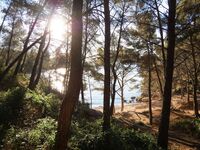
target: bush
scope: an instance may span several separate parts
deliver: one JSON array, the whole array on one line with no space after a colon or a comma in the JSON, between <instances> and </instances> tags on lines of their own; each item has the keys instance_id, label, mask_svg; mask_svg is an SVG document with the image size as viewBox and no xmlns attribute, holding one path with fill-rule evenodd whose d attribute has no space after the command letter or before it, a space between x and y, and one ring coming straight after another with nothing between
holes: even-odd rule
<instances>
[{"instance_id":1,"label":"bush","mask_svg":"<svg viewBox=\"0 0 200 150\"><path fill-rule=\"evenodd\" d=\"M14 121L18 116L19 113L22 106L22 104L24 96L25 90L23 88L17 87L12 89L11 89L5 92L0 92L0 123L6 123L10 121Z\"/></svg>"},{"instance_id":2,"label":"bush","mask_svg":"<svg viewBox=\"0 0 200 150\"><path fill-rule=\"evenodd\" d=\"M37 107L38 111L39 110L43 117L50 116L54 118L56 118L58 115L58 113L60 105L60 101L54 94L50 94L46 95L42 92L37 91L33 91L28 89L26 93L25 99L32 104L29 105L32 105L32 108Z\"/></svg>"},{"instance_id":3,"label":"bush","mask_svg":"<svg viewBox=\"0 0 200 150\"><path fill-rule=\"evenodd\" d=\"M192 136L194 136L198 138L200 138L200 119L194 118L196 119L191 120L187 119L188 120L183 120L179 121L172 125L172 128L180 131L184 133L189 134Z\"/></svg>"},{"instance_id":4,"label":"bush","mask_svg":"<svg viewBox=\"0 0 200 150\"><path fill-rule=\"evenodd\" d=\"M132 129L126 129L117 125L118 124L113 124L111 129L108 133L104 134L102 131L102 125L101 127L102 121L100 120L95 121L97 122L88 123L84 120L83 119L81 123L73 122L72 131L72 135L70 139L69 145L70 149L83 150L113 150L111 149L120 150L144 150L142 149L149 150L153 150L160 149L156 146L154 138L151 135L143 133L139 133L139 132ZM104 140L107 135L111 139L109 145L104 141Z\"/></svg>"},{"instance_id":5,"label":"bush","mask_svg":"<svg viewBox=\"0 0 200 150\"><path fill-rule=\"evenodd\" d=\"M4 142L4 146L11 145L9 146L13 148L11 149L19 149L23 150L30 149L38 149L36 148L45 149L52 149L54 143L55 137L56 126L56 121L53 119L49 117L41 119L38 119L33 127L29 129L26 128L22 129L21 127L21 129L14 126L9 129L5 138Z\"/></svg>"}]
</instances>

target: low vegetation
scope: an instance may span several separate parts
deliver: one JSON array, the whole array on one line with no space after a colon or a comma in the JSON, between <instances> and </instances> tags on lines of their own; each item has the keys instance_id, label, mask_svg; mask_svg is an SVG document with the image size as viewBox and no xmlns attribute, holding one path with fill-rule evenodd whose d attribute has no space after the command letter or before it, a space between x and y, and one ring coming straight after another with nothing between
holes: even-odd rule
<instances>
[{"instance_id":1,"label":"low vegetation","mask_svg":"<svg viewBox=\"0 0 200 150\"><path fill-rule=\"evenodd\" d=\"M18 149L22 150L31 149L52 149L54 144L57 125L56 119L58 115L59 108L60 102L56 95L50 94L46 94L39 90L34 91L28 90L22 87L16 87L5 91L0 91L0 116L1 122L0 126L1 134L1 148L10 149ZM102 119L95 119L85 114L89 111L89 105L85 104L79 104L74 114L73 121L71 129L71 133L70 140L68 145L69 149L78 150L88 150L115 149L123 150L142 149L157 149L154 138L151 134L141 133L132 129L127 129L113 121L111 130L107 133L111 139L109 148L106 144L104 140L105 133L102 132Z\"/></svg>"},{"instance_id":2,"label":"low vegetation","mask_svg":"<svg viewBox=\"0 0 200 150\"><path fill-rule=\"evenodd\" d=\"M194 118L196 119L185 119L178 121L172 125L172 128L188 135L198 138L200 138L200 119L198 118Z\"/></svg>"}]
</instances>

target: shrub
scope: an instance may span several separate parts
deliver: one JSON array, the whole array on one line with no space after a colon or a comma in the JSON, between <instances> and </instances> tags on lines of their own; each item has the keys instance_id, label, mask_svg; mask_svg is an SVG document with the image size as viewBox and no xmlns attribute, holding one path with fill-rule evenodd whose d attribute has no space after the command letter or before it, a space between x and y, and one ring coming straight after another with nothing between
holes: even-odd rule
<instances>
[{"instance_id":1,"label":"shrub","mask_svg":"<svg viewBox=\"0 0 200 150\"><path fill-rule=\"evenodd\" d=\"M149 134L141 133L132 129L126 129L117 125L118 124L112 124L112 128L111 129L108 133L104 134L102 131L102 125L101 127L102 121L100 120L95 121L97 122L88 123L84 120L83 119L81 123L73 122L72 131L72 135L70 139L69 145L70 149L89 150L107 150L105 149L112 150L112 149L119 150L144 150L142 149L149 150L153 150L160 149L156 146L154 138ZM105 141L104 142L105 136L109 136L110 140L111 138L109 145L107 145Z\"/></svg>"},{"instance_id":2,"label":"shrub","mask_svg":"<svg viewBox=\"0 0 200 150\"><path fill-rule=\"evenodd\" d=\"M22 104L24 96L25 90L23 88L17 87L12 89L11 89L5 92L0 92L0 123L5 123L10 121L14 121L17 117L19 113L22 106Z\"/></svg>"},{"instance_id":3,"label":"shrub","mask_svg":"<svg viewBox=\"0 0 200 150\"><path fill-rule=\"evenodd\" d=\"M188 119L179 121L173 124L172 127L172 128L180 131L184 133L189 134L192 136L194 136L198 138L200 138L200 119L196 118L192 120L190 120Z\"/></svg>"},{"instance_id":4,"label":"shrub","mask_svg":"<svg viewBox=\"0 0 200 150\"><path fill-rule=\"evenodd\" d=\"M9 129L5 138L4 142L4 146L10 144L10 147L12 147L12 149L19 149L23 150L30 149L38 149L36 148L45 149L52 149L55 138L56 125L56 121L53 119L49 117L41 119L38 119L33 127L28 129L29 128L18 128L14 126Z\"/></svg>"},{"instance_id":5,"label":"shrub","mask_svg":"<svg viewBox=\"0 0 200 150\"><path fill-rule=\"evenodd\" d=\"M52 116L50 117L56 118L58 115L58 113L60 105L60 101L54 94L50 94L46 95L42 92L38 91L33 91L28 89L26 93L25 99L32 104L29 105L32 105L32 108L35 107L39 110L43 117L48 116Z\"/></svg>"}]
</instances>

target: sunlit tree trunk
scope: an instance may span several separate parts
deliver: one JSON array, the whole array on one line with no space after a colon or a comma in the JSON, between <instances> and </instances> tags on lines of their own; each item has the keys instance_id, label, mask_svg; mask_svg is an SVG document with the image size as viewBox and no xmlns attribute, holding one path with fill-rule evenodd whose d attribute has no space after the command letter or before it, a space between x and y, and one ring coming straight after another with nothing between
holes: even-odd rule
<instances>
[{"instance_id":1,"label":"sunlit tree trunk","mask_svg":"<svg viewBox=\"0 0 200 150\"><path fill-rule=\"evenodd\" d=\"M174 60L175 42L176 37L175 32L175 23L176 5L176 0L168 0L169 9L168 24L168 40L167 57L166 70L165 81L164 90L163 103L162 107L161 118L159 127L158 138L157 142L159 146L160 146L164 149L167 149L168 145L168 131L169 127L170 111L171 102L172 90L173 73L174 65Z\"/></svg>"},{"instance_id":2,"label":"sunlit tree trunk","mask_svg":"<svg viewBox=\"0 0 200 150\"><path fill-rule=\"evenodd\" d=\"M67 144L69 136L72 116L73 110L74 112L75 105L78 101L81 86L82 74L82 58L81 60L82 54L82 14L83 0L74 0L73 2L72 17L72 32L71 53L71 64L70 77L67 91L62 103L58 120L58 125L54 149L57 150L63 150L67 149Z\"/></svg>"}]
</instances>

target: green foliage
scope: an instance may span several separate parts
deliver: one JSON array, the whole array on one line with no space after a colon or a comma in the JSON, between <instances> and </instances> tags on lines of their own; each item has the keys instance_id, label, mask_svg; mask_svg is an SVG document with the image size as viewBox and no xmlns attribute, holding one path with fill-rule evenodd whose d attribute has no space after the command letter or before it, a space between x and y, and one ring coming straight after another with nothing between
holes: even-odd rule
<instances>
[{"instance_id":1,"label":"green foliage","mask_svg":"<svg viewBox=\"0 0 200 150\"><path fill-rule=\"evenodd\" d=\"M22 106L22 102L24 97L25 90L23 88L17 87L16 88L10 89L7 91L0 92L0 123L5 123L9 121L14 121L18 115Z\"/></svg>"},{"instance_id":2,"label":"green foliage","mask_svg":"<svg viewBox=\"0 0 200 150\"><path fill-rule=\"evenodd\" d=\"M191 120L183 120L179 121L172 125L172 128L177 129L177 130L187 134L190 134L192 136L196 136L194 137L200 138L200 119L196 119L198 118Z\"/></svg>"},{"instance_id":3,"label":"green foliage","mask_svg":"<svg viewBox=\"0 0 200 150\"><path fill-rule=\"evenodd\" d=\"M50 116L54 118L56 118L58 114L60 103L60 101L54 94L50 94L46 95L42 92L40 91L33 91L28 89L26 93L25 99L30 101L29 102L34 106L32 107L36 107L39 109L37 110L41 110L41 113L46 116Z\"/></svg>"},{"instance_id":4,"label":"green foliage","mask_svg":"<svg viewBox=\"0 0 200 150\"><path fill-rule=\"evenodd\" d=\"M6 145L10 144L10 147L12 147L12 149L20 149L24 150L29 149L52 149L55 138L56 125L56 121L53 119L49 117L45 117L47 118L39 119L38 119L33 127L28 129L23 129L21 128L19 129L14 126L9 129L6 136L4 143L4 145Z\"/></svg>"},{"instance_id":5,"label":"green foliage","mask_svg":"<svg viewBox=\"0 0 200 150\"><path fill-rule=\"evenodd\" d=\"M154 138L151 135L143 133L139 133L139 132L132 129L124 128L114 123L113 122L111 130L107 133L106 134L102 132L102 121L98 120L95 122L88 123L84 120L83 119L80 123L76 122L73 122L71 139L70 140L69 145L70 149L83 150L103 150L107 149L124 150L144 150L142 149L150 150L155 149L153 150L160 149L156 146ZM105 140L105 136L109 136L111 140L109 145L106 144Z\"/></svg>"}]
</instances>

